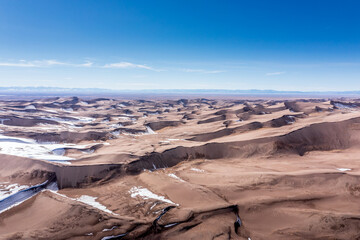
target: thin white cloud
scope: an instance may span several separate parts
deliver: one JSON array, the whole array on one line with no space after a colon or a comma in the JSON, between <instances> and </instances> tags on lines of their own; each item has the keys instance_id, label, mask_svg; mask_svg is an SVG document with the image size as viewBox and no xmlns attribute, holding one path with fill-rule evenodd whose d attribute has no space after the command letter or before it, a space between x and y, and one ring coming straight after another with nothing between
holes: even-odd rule
<instances>
[{"instance_id":1,"label":"thin white cloud","mask_svg":"<svg viewBox=\"0 0 360 240\"><path fill-rule=\"evenodd\" d=\"M92 67L93 66L93 62L87 61L87 62L82 64L78 64L77 66L82 67Z\"/></svg>"},{"instance_id":2,"label":"thin white cloud","mask_svg":"<svg viewBox=\"0 0 360 240\"><path fill-rule=\"evenodd\" d=\"M182 71L190 73L198 73L209 74L213 74L222 73L226 71L216 70L212 70L196 69L182 69Z\"/></svg>"},{"instance_id":3,"label":"thin white cloud","mask_svg":"<svg viewBox=\"0 0 360 240\"><path fill-rule=\"evenodd\" d=\"M267 76L280 75L287 73L285 72L269 72L271 73L266 73Z\"/></svg>"},{"instance_id":4,"label":"thin white cloud","mask_svg":"<svg viewBox=\"0 0 360 240\"><path fill-rule=\"evenodd\" d=\"M113 63L107 64L102 67L107 68L124 69L134 69L136 68L150 70L155 71L159 71L151 67L144 65L131 63L129 62L119 62L117 63Z\"/></svg>"},{"instance_id":5,"label":"thin white cloud","mask_svg":"<svg viewBox=\"0 0 360 240\"><path fill-rule=\"evenodd\" d=\"M21 67L34 68L38 68L54 66L62 66L81 67L90 67L94 64L91 62L89 62L89 61L82 64L75 64L71 63L63 62L56 60L50 59L52 60L33 60L35 61L20 60L16 62L0 62L0 67Z\"/></svg>"},{"instance_id":6,"label":"thin white cloud","mask_svg":"<svg viewBox=\"0 0 360 240\"><path fill-rule=\"evenodd\" d=\"M67 65L67 63L58 61L56 60L44 60L42 61L37 61L33 62L36 64L43 65L53 66L51 65Z\"/></svg>"}]
</instances>

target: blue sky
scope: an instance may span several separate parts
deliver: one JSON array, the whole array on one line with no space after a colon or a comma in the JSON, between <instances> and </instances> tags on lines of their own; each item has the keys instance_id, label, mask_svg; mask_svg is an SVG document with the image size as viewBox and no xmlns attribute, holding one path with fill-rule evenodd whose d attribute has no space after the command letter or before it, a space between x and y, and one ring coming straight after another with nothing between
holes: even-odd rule
<instances>
[{"instance_id":1,"label":"blue sky","mask_svg":"<svg viewBox=\"0 0 360 240\"><path fill-rule=\"evenodd\" d=\"M41 0L1 0L0 5L0 86L90 87L120 89L261 89L317 91L338 90L360 90L360 5L360 1L304 0L263 1L255 0L222 1L170 0L165 1L133 0L102 1L80 0L73 1Z\"/></svg>"}]
</instances>

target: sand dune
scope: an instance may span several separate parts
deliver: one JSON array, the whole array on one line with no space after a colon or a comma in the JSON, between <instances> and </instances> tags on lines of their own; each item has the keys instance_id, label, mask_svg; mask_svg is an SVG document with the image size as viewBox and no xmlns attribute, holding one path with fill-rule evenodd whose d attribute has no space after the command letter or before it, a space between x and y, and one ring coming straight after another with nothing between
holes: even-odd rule
<instances>
[{"instance_id":1,"label":"sand dune","mask_svg":"<svg viewBox=\"0 0 360 240\"><path fill-rule=\"evenodd\" d=\"M95 99L72 97L0 102L2 121L0 126L3 142L0 138L0 191L6 197L25 189L48 181L55 182L59 190L41 189L29 198L0 213L0 239L246 239L360 239L360 219L358 201L360 194L360 164L358 160L360 141L360 102L355 99L338 99L258 100L232 99L126 100L103 98ZM15 149L5 145L9 139L23 141ZM67 161L51 161L48 155L71 160ZM45 144L40 153L29 155L28 148L34 151ZM14 197L6 201L0 200L0 207L8 204Z\"/></svg>"}]
</instances>

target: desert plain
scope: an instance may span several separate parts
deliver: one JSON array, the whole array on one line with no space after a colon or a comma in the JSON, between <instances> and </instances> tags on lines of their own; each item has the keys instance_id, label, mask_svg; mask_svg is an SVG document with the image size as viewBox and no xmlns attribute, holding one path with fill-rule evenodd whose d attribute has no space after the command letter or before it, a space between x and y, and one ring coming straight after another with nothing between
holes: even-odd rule
<instances>
[{"instance_id":1,"label":"desert plain","mask_svg":"<svg viewBox=\"0 0 360 240\"><path fill-rule=\"evenodd\" d=\"M245 99L197 98L144 100L101 98L58 97L29 100L1 100L0 106L0 239L227 239L259 240L264 239L360 239L360 100L340 98L310 99Z\"/></svg>"}]
</instances>

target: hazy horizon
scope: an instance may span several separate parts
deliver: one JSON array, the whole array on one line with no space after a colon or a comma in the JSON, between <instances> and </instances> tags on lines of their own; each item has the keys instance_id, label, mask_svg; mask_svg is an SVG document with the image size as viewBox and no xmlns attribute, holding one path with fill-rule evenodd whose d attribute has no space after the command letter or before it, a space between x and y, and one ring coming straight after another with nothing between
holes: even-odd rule
<instances>
[{"instance_id":1,"label":"hazy horizon","mask_svg":"<svg viewBox=\"0 0 360 240\"><path fill-rule=\"evenodd\" d=\"M116 92L175 92L232 92L236 93L237 92L247 92L252 93L250 92L279 93L360 93L360 90L353 90L343 91L339 90L327 91L315 91L287 90L265 89L241 89L209 88L161 88L155 89L157 88L147 89L115 89L105 88L94 88L80 87L76 88L66 87L60 87L38 86L17 86L1 87L0 85L0 91L17 91L22 90L31 92L42 91L47 91L52 90L61 92L62 91L93 91Z\"/></svg>"}]
</instances>

